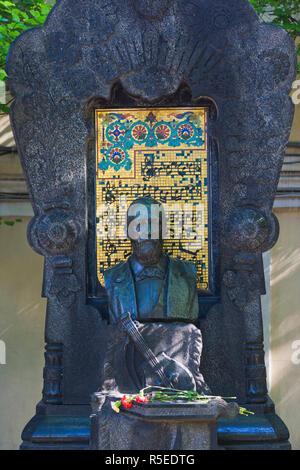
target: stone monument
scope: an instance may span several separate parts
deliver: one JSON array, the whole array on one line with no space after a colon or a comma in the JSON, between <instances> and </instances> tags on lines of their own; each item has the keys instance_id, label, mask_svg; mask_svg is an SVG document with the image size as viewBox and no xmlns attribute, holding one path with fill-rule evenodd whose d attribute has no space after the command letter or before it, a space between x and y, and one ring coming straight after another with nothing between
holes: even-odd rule
<instances>
[{"instance_id":1,"label":"stone monument","mask_svg":"<svg viewBox=\"0 0 300 470\"><path fill-rule=\"evenodd\" d=\"M22 435L22 449L88 448L89 436L90 395L104 384L104 360L107 354L108 323L107 296L104 286L104 272L130 256L130 247L123 238L99 239L100 205L113 202L118 214L125 213L118 198L127 195L129 204L138 197L150 197L165 203L172 201L204 206L203 245L201 249L191 249L184 241L173 237L164 244L169 257L193 262L196 266L199 310L197 325L201 330L203 342L201 372L213 395L236 396L238 402L255 411L255 415L238 417L231 421L221 418L218 425L218 443L227 449L288 449L288 430L278 416L267 393L260 297L265 293L262 253L274 246L278 236L278 223L271 211L293 117L293 106L289 94L296 75L296 56L293 41L278 27L261 23L247 0L144 0L59 0L42 27L25 32L16 39L9 52L7 67L8 81L14 100L11 110L11 121L35 215L28 227L28 242L45 260L42 294L47 300L45 363L43 397Z\"/></svg>"},{"instance_id":2,"label":"stone monument","mask_svg":"<svg viewBox=\"0 0 300 470\"><path fill-rule=\"evenodd\" d=\"M163 250L163 235L166 216L162 205L150 197L144 197L133 201L128 210L127 231L132 247L132 254L127 260L115 265L104 272L105 286L108 297L109 325L109 336L104 364L104 382L101 391L92 395L90 450L217 450L217 421L221 416L231 419L237 416L240 407L235 403L228 404L218 396L202 401L183 400L178 394L175 401L169 394L163 402L157 399L150 402L148 396L157 390L164 392L166 388L173 394L179 391L197 391L200 397L211 393L200 372L202 344L201 331L191 322L197 322L199 314L196 267L190 262L169 257ZM145 391L143 406L134 401L128 410L115 407L123 393L136 394ZM129 215L134 207L136 218ZM135 229L130 230L133 221ZM141 229L143 219L145 227ZM119 410L117 417L114 410ZM146 219L141 218L143 212ZM152 229L157 224L157 230Z\"/></svg>"}]
</instances>

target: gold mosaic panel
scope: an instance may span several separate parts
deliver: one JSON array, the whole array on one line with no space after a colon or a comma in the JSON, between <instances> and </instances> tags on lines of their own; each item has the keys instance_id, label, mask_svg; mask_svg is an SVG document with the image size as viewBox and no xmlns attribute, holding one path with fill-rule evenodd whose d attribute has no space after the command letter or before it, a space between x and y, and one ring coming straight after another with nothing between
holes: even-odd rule
<instances>
[{"instance_id":1,"label":"gold mosaic panel","mask_svg":"<svg viewBox=\"0 0 300 470\"><path fill-rule=\"evenodd\" d=\"M203 290L209 290L208 183L207 120L207 108L191 108L167 108L99 109L95 110L96 128L96 162L97 268L98 278L101 284L104 284L103 274L104 270L128 258L131 253L130 240L120 238L123 229L118 226L115 233L109 233L109 210L100 209L105 204L112 204L117 218L124 223L127 208L137 197L149 196L171 207L175 204L183 210L189 207L194 213L187 213L184 228L196 230L196 209L201 208L202 220L201 225L202 237L195 240L190 239L186 231L180 239L175 239L174 226L174 217L170 217L171 225L170 238L163 241L165 250L170 256L195 262L198 278L198 287ZM108 235L108 239L103 239L104 234Z\"/></svg>"}]
</instances>

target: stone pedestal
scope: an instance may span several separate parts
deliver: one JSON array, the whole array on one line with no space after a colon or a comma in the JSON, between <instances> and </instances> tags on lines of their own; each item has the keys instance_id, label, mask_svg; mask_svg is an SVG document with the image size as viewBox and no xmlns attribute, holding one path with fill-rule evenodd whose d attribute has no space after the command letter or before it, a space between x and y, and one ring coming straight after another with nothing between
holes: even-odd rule
<instances>
[{"instance_id":1,"label":"stone pedestal","mask_svg":"<svg viewBox=\"0 0 300 470\"><path fill-rule=\"evenodd\" d=\"M213 399L206 403L177 401L167 402L138 403L133 402L131 409L121 409L119 414L112 410L111 403L122 398L119 394L94 393L92 397L92 406L93 412L90 418L91 431L90 450L214 450L218 449L217 438L217 422L220 417L235 418L238 413L238 406L235 402L229 404L219 398Z\"/></svg>"}]
</instances>

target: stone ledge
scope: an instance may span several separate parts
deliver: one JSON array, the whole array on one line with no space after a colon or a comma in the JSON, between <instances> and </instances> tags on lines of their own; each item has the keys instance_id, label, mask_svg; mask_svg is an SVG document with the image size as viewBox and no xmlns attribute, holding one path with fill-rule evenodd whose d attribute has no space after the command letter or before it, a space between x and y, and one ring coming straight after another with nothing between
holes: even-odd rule
<instances>
[{"instance_id":1,"label":"stone ledge","mask_svg":"<svg viewBox=\"0 0 300 470\"><path fill-rule=\"evenodd\" d=\"M239 408L236 403L228 403L220 398L212 399L206 403L175 401L160 403L155 402L144 404L133 403L131 409L121 409L119 414L112 410L111 403L121 398L122 394L106 393L94 393L92 397L92 404L90 449L96 450L204 450L217 449L217 422L220 417L236 418Z\"/></svg>"}]
</instances>

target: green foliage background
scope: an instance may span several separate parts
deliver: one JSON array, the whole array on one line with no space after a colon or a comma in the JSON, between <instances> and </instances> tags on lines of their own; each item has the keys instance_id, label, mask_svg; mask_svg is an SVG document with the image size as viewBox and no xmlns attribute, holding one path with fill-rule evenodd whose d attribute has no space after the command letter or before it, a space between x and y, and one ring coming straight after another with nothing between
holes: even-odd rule
<instances>
[{"instance_id":1,"label":"green foliage background","mask_svg":"<svg viewBox=\"0 0 300 470\"><path fill-rule=\"evenodd\" d=\"M291 36L295 40L300 37L300 0L250 0L250 2L259 15L261 20L265 14L269 14L271 17L271 22L281 27L287 31Z\"/></svg>"},{"instance_id":2,"label":"green foliage background","mask_svg":"<svg viewBox=\"0 0 300 470\"><path fill-rule=\"evenodd\" d=\"M298 57L300 57L300 0L249 0L252 5L259 15L262 20L268 14L268 21L286 30L295 41L297 49ZM297 67L300 74L300 62Z\"/></svg>"},{"instance_id":3,"label":"green foliage background","mask_svg":"<svg viewBox=\"0 0 300 470\"><path fill-rule=\"evenodd\" d=\"M9 46L20 33L30 28L42 25L56 0L0 0L0 81L5 80L6 74L4 69ZM300 0L249 0L262 19L266 13L269 15L268 21L273 23L285 29L291 36L296 41L298 54L300 57ZM8 105L0 103L0 110L4 113L8 113L9 109Z\"/></svg>"},{"instance_id":4,"label":"green foliage background","mask_svg":"<svg viewBox=\"0 0 300 470\"><path fill-rule=\"evenodd\" d=\"M33 27L37 27L42 25L55 2L55 0L20 0L10 1L0 0L0 79L1 81L5 80L6 74L4 68L5 68L6 58L10 45L19 34L28 29ZM10 107L5 104L0 103L0 110L4 113L8 113Z\"/></svg>"}]
</instances>

